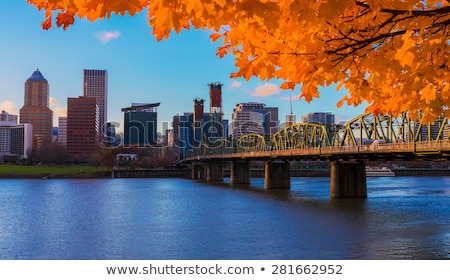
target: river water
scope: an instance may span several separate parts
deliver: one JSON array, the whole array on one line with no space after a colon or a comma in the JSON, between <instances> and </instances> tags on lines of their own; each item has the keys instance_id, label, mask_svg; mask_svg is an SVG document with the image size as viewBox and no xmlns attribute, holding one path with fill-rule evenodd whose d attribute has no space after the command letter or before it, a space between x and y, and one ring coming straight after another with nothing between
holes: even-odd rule
<instances>
[{"instance_id":1,"label":"river water","mask_svg":"<svg viewBox=\"0 0 450 280\"><path fill-rule=\"evenodd\" d=\"M184 179L96 179L92 180L52 179L48 180L0 179L0 259L77 259L131 259L198 260L221 259L236 260L287 259L450 259L450 177L379 177L367 179L368 199L329 199L329 178L291 178L291 190L264 190L262 177L252 179L250 187L232 188L226 183L213 185Z\"/></svg>"}]
</instances>

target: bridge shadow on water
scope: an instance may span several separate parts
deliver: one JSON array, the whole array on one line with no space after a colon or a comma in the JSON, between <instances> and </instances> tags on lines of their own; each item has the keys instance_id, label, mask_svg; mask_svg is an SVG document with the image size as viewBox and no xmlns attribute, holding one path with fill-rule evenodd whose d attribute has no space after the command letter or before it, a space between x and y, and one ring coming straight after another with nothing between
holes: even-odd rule
<instances>
[{"instance_id":1,"label":"bridge shadow on water","mask_svg":"<svg viewBox=\"0 0 450 280\"><path fill-rule=\"evenodd\" d=\"M293 177L291 181L291 189L264 189L264 178L252 178L250 185L233 185L229 183L229 178L225 177L223 182L214 182L198 181L205 185L229 189L237 191L248 192L262 196L266 198L282 202L286 202L301 207L307 207L308 209L325 210L334 212L353 213L351 214L365 213L367 206L367 199L361 198L330 198L329 193L329 179L320 177Z\"/></svg>"}]
</instances>

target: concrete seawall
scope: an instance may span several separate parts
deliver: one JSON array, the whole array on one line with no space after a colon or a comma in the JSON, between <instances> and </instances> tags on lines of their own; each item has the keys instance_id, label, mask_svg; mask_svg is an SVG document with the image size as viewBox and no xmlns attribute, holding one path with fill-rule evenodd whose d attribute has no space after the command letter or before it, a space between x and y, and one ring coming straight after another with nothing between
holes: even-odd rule
<instances>
[{"instance_id":1,"label":"concrete seawall","mask_svg":"<svg viewBox=\"0 0 450 280\"><path fill-rule=\"evenodd\" d=\"M172 178L191 178L191 169L150 169L146 170L134 169L136 170L131 169L129 170L113 170L111 176L113 178ZM291 170L291 177L328 177L331 172L327 169L318 169L310 170L304 169L306 170ZM251 176L256 178L261 177L262 179L265 175L264 169L251 169ZM223 177L230 177L230 169L223 169Z\"/></svg>"},{"instance_id":2,"label":"concrete seawall","mask_svg":"<svg viewBox=\"0 0 450 280\"><path fill-rule=\"evenodd\" d=\"M129 170L112 170L111 175L112 178L190 178L191 174L191 169L155 169L139 170L141 169L135 170L131 169Z\"/></svg>"},{"instance_id":3,"label":"concrete seawall","mask_svg":"<svg viewBox=\"0 0 450 280\"><path fill-rule=\"evenodd\" d=\"M409 169L393 169L394 172L396 176L450 176L450 169L438 169L418 168L413 168Z\"/></svg>"}]
</instances>

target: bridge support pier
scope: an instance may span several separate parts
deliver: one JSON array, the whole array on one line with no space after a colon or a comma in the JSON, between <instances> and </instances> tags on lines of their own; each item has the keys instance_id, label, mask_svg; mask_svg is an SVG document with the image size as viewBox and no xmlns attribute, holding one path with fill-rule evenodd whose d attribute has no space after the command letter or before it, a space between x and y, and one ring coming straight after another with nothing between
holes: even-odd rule
<instances>
[{"instance_id":1,"label":"bridge support pier","mask_svg":"<svg viewBox=\"0 0 450 280\"><path fill-rule=\"evenodd\" d=\"M288 161L280 162L270 161L266 161L265 166L265 172L264 189L290 189L290 165Z\"/></svg>"},{"instance_id":2,"label":"bridge support pier","mask_svg":"<svg viewBox=\"0 0 450 280\"><path fill-rule=\"evenodd\" d=\"M221 162L211 162L205 165L206 172L206 180L209 182L223 182L223 167Z\"/></svg>"},{"instance_id":3,"label":"bridge support pier","mask_svg":"<svg viewBox=\"0 0 450 280\"><path fill-rule=\"evenodd\" d=\"M232 185L235 184L250 184L250 165L248 161L242 160L238 160L240 161L232 161L231 163L230 182Z\"/></svg>"},{"instance_id":4,"label":"bridge support pier","mask_svg":"<svg viewBox=\"0 0 450 280\"><path fill-rule=\"evenodd\" d=\"M330 198L367 198L366 174L365 167L365 163L362 161L356 162L350 162L334 161L331 163L330 186Z\"/></svg>"},{"instance_id":5,"label":"bridge support pier","mask_svg":"<svg viewBox=\"0 0 450 280\"><path fill-rule=\"evenodd\" d=\"M198 164L192 164L192 170L191 168L192 173L191 174L191 178L194 180L203 180L206 178L205 173L205 171L202 165Z\"/></svg>"}]
</instances>

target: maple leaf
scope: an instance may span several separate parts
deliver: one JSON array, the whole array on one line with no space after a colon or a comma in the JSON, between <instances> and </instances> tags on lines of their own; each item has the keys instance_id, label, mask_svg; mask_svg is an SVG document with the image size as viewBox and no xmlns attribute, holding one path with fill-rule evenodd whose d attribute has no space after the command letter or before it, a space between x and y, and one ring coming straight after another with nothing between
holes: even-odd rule
<instances>
[{"instance_id":1,"label":"maple leaf","mask_svg":"<svg viewBox=\"0 0 450 280\"><path fill-rule=\"evenodd\" d=\"M42 28L48 30L46 29L50 29L52 26L52 17L50 16L51 17L47 17L46 20L41 23Z\"/></svg>"},{"instance_id":2,"label":"maple leaf","mask_svg":"<svg viewBox=\"0 0 450 280\"><path fill-rule=\"evenodd\" d=\"M214 33L210 35L210 37L212 41L212 42L216 42L218 40L223 37L223 34L220 34Z\"/></svg>"},{"instance_id":3,"label":"maple leaf","mask_svg":"<svg viewBox=\"0 0 450 280\"><path fill-rule=\"evenodd\" d=\"M63 26L64 31L65 30L71 25L74 23L74 14L75 14L73 10L70 10L64 13L59 13L56 19L57 26L59 27Z\"/></svg>"},{"instance_id":4,"label":"maple leaf","mask_svg":"<svg viewBox=\"0 0 450 280\"><path fill-rule=\"evenodd\" d=\"M280 87L282 89L289 89L294 90L296 85L294 82L283 82Z\"/></svg>"},{"instance_id":5,"label":"maple leaf","mask_svg":"<svg viewBox=\"0 0 450 280\"><path fill-rule=\"evenodd\" d=\"M231 47L231 45L227 45L219 47L217 52L216 54L221 58L223 58L229 51Z\"/></svg>"},{"instance_id":6,"label":"maple leaf","mask_svg":"<svg viewBox=\"0 0 450 280\"><path fill-rule=\"evenodd\" d=\"M401 48L399 49L395 55L395 58L400 61L401 66L411 65L413 60L415 56L412 50L415 47L416 43L413 37L414 31L415 30L411 30L406 33L406 34L402 36L403 44Z\"/></svg>"}]
</instances>

